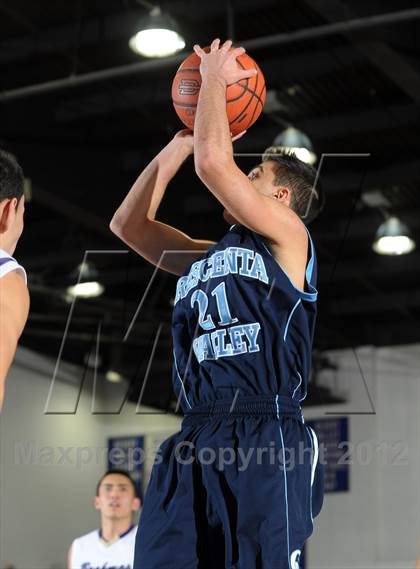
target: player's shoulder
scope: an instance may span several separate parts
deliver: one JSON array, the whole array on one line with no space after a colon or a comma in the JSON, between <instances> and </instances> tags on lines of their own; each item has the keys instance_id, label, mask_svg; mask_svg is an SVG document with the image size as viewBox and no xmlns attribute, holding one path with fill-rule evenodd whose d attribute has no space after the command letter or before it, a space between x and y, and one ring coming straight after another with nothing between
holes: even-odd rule
<instances>
[{"instance_id":1,"label":"player's shoulder","mask_svg":"<svg viewBox=\"0 0 420 569\"><path fill-rule=\"evenodd\" d=\"M1 277L0 283L2 287L9 287L11 292L15 292L17 294L25 294L26 296L28 290L25 278L21 271L19 266L8 272Z\"/></svg>"},{"instance_id":2,"label":"player's shoulder","mask_svg":"<svg viewBox=\"0 0 420 569\"><path fill-rule=\"evenodd\" d=\"M28 314L30 301L28 288L24 280L20 274L15 271L11 271L1 278L0 279L0 286L2 294L0 296L0 303L3 308L7 307L11 315L17 322L24 323L26 320Z\"/></svg>"},{"instance_id":3,"label":"player's shoulder","mask_svg":"<svg viewBox=\"0 0 420 569\"><path fill-rule=\"evenodd\" d=\"M2 249L0 249L0 276L1 280L10 274L17 274L24 282L26 286L27 283L27 277L26 272L22 265L19 264L17 260L8 253Z\"/></svg>"}]
</instances>

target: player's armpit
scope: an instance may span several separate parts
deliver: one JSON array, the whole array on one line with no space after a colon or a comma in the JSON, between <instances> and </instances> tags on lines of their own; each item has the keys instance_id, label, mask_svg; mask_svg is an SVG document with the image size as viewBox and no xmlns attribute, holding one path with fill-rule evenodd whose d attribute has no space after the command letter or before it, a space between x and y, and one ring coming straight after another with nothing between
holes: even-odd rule
<instances>
[{"instance_id":1,"label":"player's armpit","mask_svg":"<svg viewBox=\"0 0 420 569\"><path fill-rule=\"evenodd\" d=\"M141 224L138 229L129 231L125 230L114 231L122 241L123 241L135 251L152 264L166 271L176 275L182 275L188 266L203 255L207 249L215 243L214 241L198 239L194 239L179 230L161 222L154 220L149 220Z\"/></svg>"},{"instance_id":2,"label":"player's armpit","mask_svg":"<svg viewBox=\"0 0 420 569\"><path fill-rule=\"evenodd\" d=\"M280 246L300 238L305 242L307 238L304 223L292 209L271 197L259 193L248 178L237 166L234 161L230 159L224 162L211 160L203 164L196 165L196 171L201 180L229 212L242 224Z\"/></svg>"},{"instance_id":3,"label":"player's armpit","mask_svg":"<svg viewBox=\"0 0 420 569\"><path fill-rule=\"evenodd\" d=\"M3 401L4 385L8 371L11 365L16 350L17 344L25 325L29 309L29 294L25 283L21 276L14 270L0 279L0 410Z\"/></svg>"}]
</instances>

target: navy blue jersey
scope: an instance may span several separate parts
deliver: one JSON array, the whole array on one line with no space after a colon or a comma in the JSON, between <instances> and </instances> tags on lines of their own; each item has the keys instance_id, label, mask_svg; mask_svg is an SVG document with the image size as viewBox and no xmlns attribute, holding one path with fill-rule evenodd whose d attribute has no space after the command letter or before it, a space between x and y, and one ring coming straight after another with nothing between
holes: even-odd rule
<instances>
[{"instance_id":1,"label":"navy blue jersey","mask_svg":"<svg viewBox=\"0 0 420 569\"><path fill-rule=\"evenodd\" d=\"M316 316L316 298L317 263L312 239L308 230L308 252L304 290L297 289L275 259L265 238L241 224L235 224L218 243L209 248L199 260L191 264L177 282L172 322L173 346L173 383L175 391L179 395L184 413L194 406L220 399L228 399L236 396L281 395L301 401L305 398L311 366L311 354Z\"/></svg>"}]
</instances>

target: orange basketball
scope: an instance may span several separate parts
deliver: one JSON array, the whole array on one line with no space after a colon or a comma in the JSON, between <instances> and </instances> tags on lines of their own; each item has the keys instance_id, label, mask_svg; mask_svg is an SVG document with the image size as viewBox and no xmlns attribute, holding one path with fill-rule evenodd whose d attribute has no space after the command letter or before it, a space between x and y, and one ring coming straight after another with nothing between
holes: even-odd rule
<instances>
[{"instance_id":1,"label":"orange basketball","mask_svg":"<svg viewBox=\"0 0 420 569\"><path fill-rule=\"evenodd\" d=\"M258 72L255 76L240 81L228 86L226 91L227 113L231 132L234 136L247 129L257 120L264 106L266 95L265 79L261 70L255 61L246 53L237 57L237 62L242 69L256 68ZM172 100L177 114L186 127L193 129L199 92L201 86L200 57L194 52L182 62L177 71L172 84ZM203 49L207 52L211 49L207 47Z\"/></svg>"}]
</instances>

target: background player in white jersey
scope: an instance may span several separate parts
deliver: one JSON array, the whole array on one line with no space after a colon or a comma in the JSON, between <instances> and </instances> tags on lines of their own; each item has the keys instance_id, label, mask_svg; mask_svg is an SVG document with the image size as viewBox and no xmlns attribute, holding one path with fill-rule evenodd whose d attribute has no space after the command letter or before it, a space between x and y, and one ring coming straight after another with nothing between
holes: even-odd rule
<instances>
[{"instance_id":1,"label":"background player in white jersey","mask_svg":"<svg viewBox=\"0 0 420 569\"><path fill-rule=\"evenodd\" d=\"M26 281L26 273L13 257L19 239L23 231L25 202L24 191L24 178L22 170L16 160L11 154L0 150L0 412L3 404L5 382L7 374L13 360L17 345L27 319L29 308L29 296Z\"/></svg>"},{"instance_id":2,"label":"background player in white jersey","mask_svg":"<svg viewBox=\"0 0 420 569\"><path fill-rule=\"evenodd\" d=\"M68 569L101 569L105 567L109 569L131 569L133 565L134 549L137 526L133 524L133 514L140 509L141 504L133 479L123 470L112 470L105 473L98 483L94 500L94 507L100 512L101 520L100 528L93 531L74 540L68 552Z\"/></svg>"}]
</instances>

